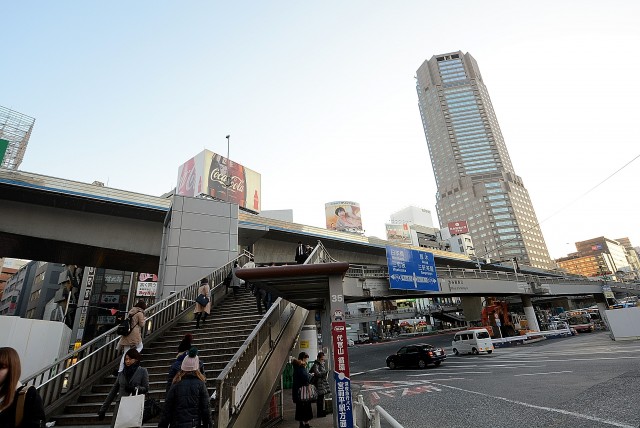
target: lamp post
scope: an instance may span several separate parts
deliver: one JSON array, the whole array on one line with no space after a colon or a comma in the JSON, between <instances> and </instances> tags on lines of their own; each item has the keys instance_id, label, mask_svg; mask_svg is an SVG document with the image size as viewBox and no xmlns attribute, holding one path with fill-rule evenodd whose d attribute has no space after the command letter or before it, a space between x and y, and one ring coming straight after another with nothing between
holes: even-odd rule
<instances>
[{"instance_id":1,"label":"lamp post","mask_svg":"<svg viewBox=\"0 0 640 428\"><path fill-rule=\"evenodd\" d=\"M227 172L225 181L226 193L225 191L226 197L226 201L229 202L229 193L228 189L230 184L229 182L230 164L229 156L230 140L230 135L226 135L227 143Z\"/></svg>"}]
</instances>

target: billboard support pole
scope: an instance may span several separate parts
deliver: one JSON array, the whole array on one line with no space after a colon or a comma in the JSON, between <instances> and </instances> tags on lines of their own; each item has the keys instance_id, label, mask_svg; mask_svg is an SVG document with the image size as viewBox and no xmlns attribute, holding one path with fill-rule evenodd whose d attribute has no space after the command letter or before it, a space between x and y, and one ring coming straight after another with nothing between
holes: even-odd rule
<instances>
[{"instance_id":1,"label":"billboard support pole","mask_svg":"<svg viewBox=\"0 0 640 428\"><path fill-rule=\"evenodd\" d=\"M227 177L225 183L226 191L225 193L226 197L226 201L229 202L229 193L228 188L230 184L229 181L229 170L230 164L229 166L230 160L229 156L230 140L230 135L226 135L227 143Z\"/></svg>"}]
</instances>

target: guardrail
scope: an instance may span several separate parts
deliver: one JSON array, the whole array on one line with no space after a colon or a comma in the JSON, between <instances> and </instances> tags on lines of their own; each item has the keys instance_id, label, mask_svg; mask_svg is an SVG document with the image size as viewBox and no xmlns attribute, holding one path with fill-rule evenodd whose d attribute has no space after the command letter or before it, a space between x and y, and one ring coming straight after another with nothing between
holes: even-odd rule
<instances>
[{"instance_id":1,"label":"guardrail","mask_svg":"<svg viewBox=\"0 0 640 428\"><path fill-rule=\"evenodd\" d=\"M518 274L510 272L458 268L436 268L437 278L459 278L482 279L511 281L541 284L539 283L543 282L549 284L571 284L586 285L603 284L603 281L593 281L586 279L567 277L552 277L528 274ZM374 267L363 265L350 265L346 275L347 277L364 278L388 278L389 275L387 266L378 266ZM611 286L618 287L617 284Z\"/></svg>"},{"instance_id":2,"label":"guardrail","mask_svg":"<svg viewBox=\"0 0 640 428\"><path fill-rule=\"evenodd\" d=\"M231 419L241 411L246 402L246 398L256 382L257 377L261 372L270 354L278 342L285 329L297 310L298 306L279 297L215 380L215 385L217 397L217 414L216 427L227 427ZM318 241L312 253L307 257L305 264L313 264L331 262L336 262L328 253L322 243Z\"/></svg>"},{"instance_id":3,"label":"guardrail","mask_svg":"<svg viewBox=\"0 0 640 428\"><path fill-rule=\"evenodd\" d=\"M356 399L353 403L355 424L354 425L355 428L381 428L381 423L383 419L387 424L393 428L402 428L404 427L380 406L375 406L373 410L370 410L365 404L362 395L358 395Z\"/></svg>"},{"instance_id":4,"label":"guardrail","mask_svg":"<svg viewBox=\"0 0 640 428\"><path fill-rule=\"evenodd\" d=\"M104 373L105 368L121 356L117 344L120 337L116 333L116 326L63 357L35 374L23 380L22 383L35 386L43 400L47 413L51 413L57 409L61 401L67 401L70 395L80 394L82 389L98 379ZM162 334L166 329L170 327L194 304L200 283L199 281L171 295L148 308L145 312L146 320L142 335L143 339L149 341ZM207 276L211 284L216 284L212 290L212 305L221 299L226 293L226 288L223 284L224 279L231 270L235 261L248 260L252 255L247 251Z\"/></svg>"}]
</instances>

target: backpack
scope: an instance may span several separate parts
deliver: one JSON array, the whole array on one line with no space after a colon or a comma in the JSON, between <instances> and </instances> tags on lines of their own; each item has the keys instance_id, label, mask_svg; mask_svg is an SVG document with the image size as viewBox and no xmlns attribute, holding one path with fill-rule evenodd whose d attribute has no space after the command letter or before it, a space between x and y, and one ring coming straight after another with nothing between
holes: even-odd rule
<instances>
[{"instance_id":1,"label":"backpack","mask_svg":"<svg viewBox=\"0 0 640 428\"><path fill-rule=\"evenodd\" d=\"M117 329L116 334L123 336L128 336L131 332L131 317L130 315L119 324Z\"/></svg>"}]
</instances>

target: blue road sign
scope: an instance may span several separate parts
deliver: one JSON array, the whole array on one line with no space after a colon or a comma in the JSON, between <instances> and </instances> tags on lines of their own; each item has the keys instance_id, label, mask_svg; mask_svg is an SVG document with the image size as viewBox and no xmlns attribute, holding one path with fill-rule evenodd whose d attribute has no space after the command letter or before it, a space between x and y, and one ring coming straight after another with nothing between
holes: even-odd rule
<instances>
[{"instance_id":1,"label":"blue road sign","mask_svg":"<svg viewBox=\"0 0 640 428\"><path fill-rule=\"evenodd\" d=\"M432 253L404 248L391 246L386 246L386 252L389 275L390 288L395 289L415 290L424 291L441 291L438 283L434 258Z\"/></svg>"}]
</instances>

